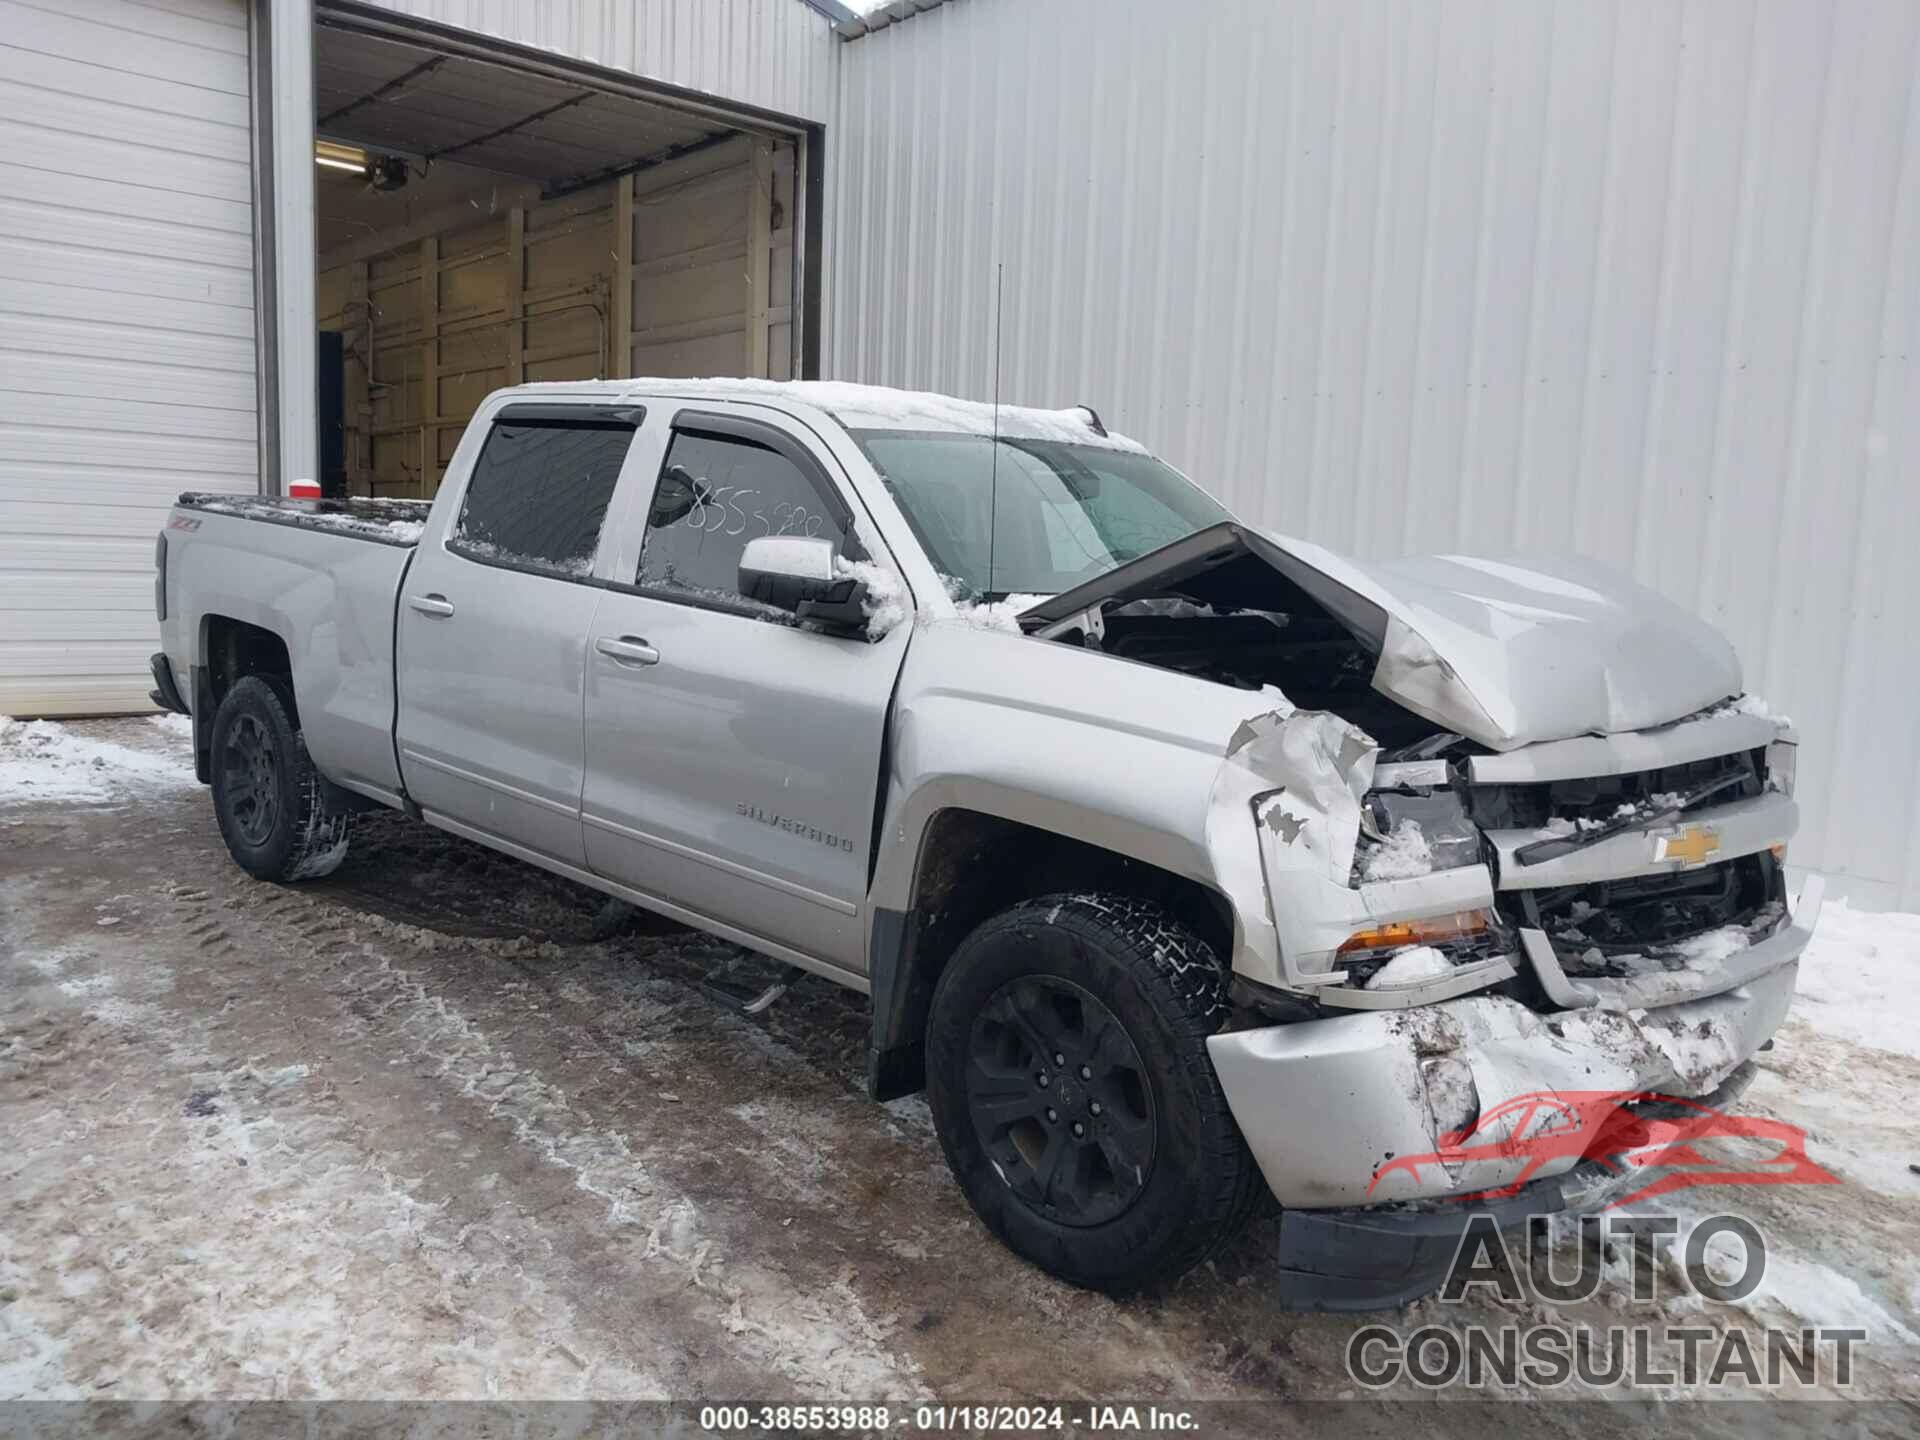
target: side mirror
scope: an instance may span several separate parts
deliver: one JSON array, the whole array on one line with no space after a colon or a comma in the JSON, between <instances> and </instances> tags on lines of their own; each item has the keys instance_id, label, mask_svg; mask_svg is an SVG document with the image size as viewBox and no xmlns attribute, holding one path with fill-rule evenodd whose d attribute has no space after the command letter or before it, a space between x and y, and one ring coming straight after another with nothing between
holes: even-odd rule
<instances>
[{"instance_id":1,"label":"side mirror","mask_svg":"<svg viewBox=\"0 0 1920 1440\"><path fill-rule=\"evenodd\" d=\"M763 536L747 541L737 567L737 588L744 597L794 613L798 619L815 621L837 628L860 628L867 622L862 603L866 589L858 579L835 575L835 546L825 538L797 536Z\"/></svg>"}]
</instances>

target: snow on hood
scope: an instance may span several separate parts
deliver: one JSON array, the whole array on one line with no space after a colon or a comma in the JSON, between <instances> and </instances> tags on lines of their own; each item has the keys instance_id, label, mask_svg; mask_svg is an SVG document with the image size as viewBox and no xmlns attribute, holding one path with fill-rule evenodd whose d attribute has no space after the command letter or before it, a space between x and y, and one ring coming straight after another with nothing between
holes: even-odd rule
<instances>
[{"instance_id":1,"label":"snow on hood","mask_svg":"<svg viewBox=\"0 0 1920 1440\"><path fill-rule=\"evenodd\" d=\"M1578 557L1501 560L1438 555L1372 564L1353 562L1308 542L1225 523L1197 532L1032 608L1022 618L1028 630L1065 619L1103 601L1173 591L1204 602L1257 607L1274 571L1326 608L1378 657L1372 688L1439 725L1500 751L1549 740L1646 728L1671 722L1741 692L1740 664L1726 639L1698 617L1604 565Z\"/></svg>"}]
</instances>

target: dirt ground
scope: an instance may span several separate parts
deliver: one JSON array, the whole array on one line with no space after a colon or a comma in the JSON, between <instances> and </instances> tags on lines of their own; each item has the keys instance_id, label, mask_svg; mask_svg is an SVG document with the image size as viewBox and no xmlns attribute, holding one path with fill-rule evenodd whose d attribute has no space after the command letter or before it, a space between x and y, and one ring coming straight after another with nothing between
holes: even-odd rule
<instances>
[{"instance_id":1,"label":"dirt ground","mask_svg":"<svg viewBox=\"0 0 1920 1440\"><path fill-rule=\"evenodd\" d=\"M1271 1301L1273 1222L1257 1222L1232 1252L1161 1297L1119 1303L1058 1284L1005 1252L977 1225L947 1174L921 1100L872 1105L863 1095L865 999L809 978L764 1016L744 1018L702 990L716 970L750 981L761 966L731 947L653 919L596 941L596 895L396 816L366 816L340 873L291 888L251 881L224 854L206 791L172 774L104 775L91 792L10 790L0 823L0 1397L705 1398L1024 1400L1335 1398L1357 1393L1343 1358L1355 1318L1286 1314ZM1686 1301L1692 1322L1720 1327L1777 1319L1869 1326L1853 1394L1914 1399L1920 1183L1869 1188L1856 1165L1839 1186L1737 1197L1804 1275L1772 1314ZM1792 1118L1816 1130L1822 1102L1865 1084L1914 1094L1920 1063L1873 1051L1871 1068L1828 1037L1790 1021L1751 1100L1816 1088ZM183 738L140 720L64 726L77 736L186 764ZM1380 1317L1394 1329L1516 1318L1490 1306L1424 1304ZM1526 1405L1528 1430L1591 1433L1591 1409ZM1606 1324L1637 1318L1617 1276L1585 1310Z\"/></svg>"}]
</instances>

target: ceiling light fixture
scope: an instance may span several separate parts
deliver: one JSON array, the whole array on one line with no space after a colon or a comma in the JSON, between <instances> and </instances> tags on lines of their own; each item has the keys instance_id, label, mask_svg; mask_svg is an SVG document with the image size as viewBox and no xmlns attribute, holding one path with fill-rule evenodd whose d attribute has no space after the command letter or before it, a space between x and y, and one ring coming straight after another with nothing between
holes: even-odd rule
<instances>
[{"instance_id":1,"label":"ceiling light fixture","mask_svg":"<svg viewBox=\"0 0 1920 1440\"><path fill-rule=\"evenodd\" d=\"M315 143L315 164L323 167L362 174L368 172L370 156L364 148L318 138Z\"/></svg>"}]
</instances>

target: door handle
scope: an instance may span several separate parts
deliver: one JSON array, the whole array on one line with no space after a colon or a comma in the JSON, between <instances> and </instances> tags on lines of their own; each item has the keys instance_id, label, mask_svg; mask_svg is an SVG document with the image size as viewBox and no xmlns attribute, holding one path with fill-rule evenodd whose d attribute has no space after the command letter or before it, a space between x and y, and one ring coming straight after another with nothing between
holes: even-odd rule
<instances>
[{"instance_id":1,"label":"door handle","mask_svg":"<svg viewBox=\"0 0 1920 1440\"><path fill-rule=\"evenodd\" d=\"M436 617L451 617L455 612L455 605L436 592L422 596L410 596L407 601L410 607L423 614Z\"/></svg>"},{"instance_id":2,"label":"door handle","mask_svg":"<svg viewBox=\"0 0 1920 1440\"><path fill-rule=\"evenodd\" d=\"M596 638L595 648L599 653L612 659L617 663L628 666L649 666L659 663L660 652L637 636L603 637Z\"/></svg>"}]
</instances>

